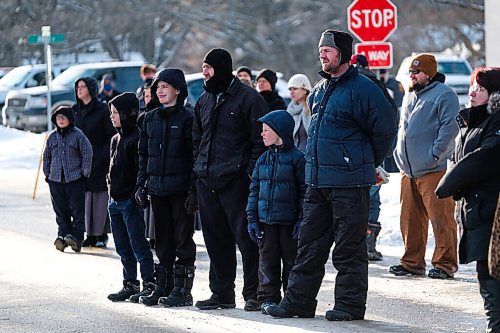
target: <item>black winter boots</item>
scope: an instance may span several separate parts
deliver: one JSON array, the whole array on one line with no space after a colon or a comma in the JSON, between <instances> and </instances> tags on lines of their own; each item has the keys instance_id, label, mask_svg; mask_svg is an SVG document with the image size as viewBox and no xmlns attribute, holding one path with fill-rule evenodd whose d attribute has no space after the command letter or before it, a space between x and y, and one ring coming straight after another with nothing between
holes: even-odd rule
<instances>
[{"instance_id":1,"label":"black winter boots","mask_svg":"<svg viewBox=\"0 0 500 333\"><path fill-rule=\"evenodd\" d=\"M174 287L170 294L166 297L162 297L158 300L158 304L167 307L172 307L189 306L193 305L193 299L191 294L191 290L193 285L195 266L188 266L176 265L174 271Z\"/></svg>"},{"instance_id":2,"label":"black winter boots","mask_svg":"<svg viewBox=\"0 0 500 333\"><path fill-rule=\"evenodd\" d=\"M484 303L484 308L486 316L487 322L487 327L486 332L500 332L500 281L493 278L480 278L479 281L480 293L483 299Z\"/></svg>"},{"instance_id":3,"label":"black winter boots","mask_svg":"<svg viewBox=\"0 0 500 333\"><path fill-rule=\"evenodd\" d=\"M142 291L131 296L130 295L129 301L133 303L139 303L139 300L141 296L147 296L151 295L154 291L156 287L156 284L153 282L143 281L143 287Z\"/></svg>"},{"instance_id":4,"label":"black winter boots","mask_svg":"<svg viewBox=\"0 0 500 333\"><path fill-rule=\"evenodd\" d=\"M169 295L173 288L172 269L168 269L164 266L158 265L156 268L156 275L157 283L154 290L150 295L146 296L139 296L139 302L147 306L158 305L158 300L162 297Z\"/></svg>"},{"instance_id":5,"label":"black winter boots","mask_svg":"<svg viewBox=\"0 0 500 333\"><path fill-rule=\"evenodd\" d=\"M366 241L367 245L368 259L371 261L381 261L383 258L382 254L376 250L376 242L378 235L380 232L381 228L380 224L369 223L368 226Z\"/></svg>"},{"instance_id":6,"label":"black winter boots","mask_svg":"<svg viewBox=\"0 0 500 333\"><path fill-rule=\"evenodd\" d=\"M110 294L108 295L108 299L114 302L122 301L126 301L127 300L133 295L138 293L139 291L139 282L137 281L132 282L130 281L124 281L123 284L123 288L119 291L116 293Z\"/></svg>"}]
</instances>

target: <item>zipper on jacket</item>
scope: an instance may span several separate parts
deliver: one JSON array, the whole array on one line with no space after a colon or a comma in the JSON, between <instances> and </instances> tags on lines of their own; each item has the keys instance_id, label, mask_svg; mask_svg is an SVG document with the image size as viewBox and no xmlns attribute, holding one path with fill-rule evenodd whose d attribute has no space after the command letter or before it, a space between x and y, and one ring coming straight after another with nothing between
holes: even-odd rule
<instances>
[{"instance_id":1,"label":"zipper on jacket","mask_svg":"<svg viewBox=\"0 0 500 333\"><path fill-rule=\"evenodd\" d=\"M278 158L279 149L276 147L271 155L272 157L272 168L270 184L270 196L268 204L268 217L267 217L269 222L272 222L271 216L272 214L272 204L274 196L274 188L273 186L275 181L276 173L276 162Z\"/></svg>"},{"instance_id":2,"label":"zipper on jacket","mask_svg":"<svg viewBox=\"0 0 500 333\"><path fill-rule=\"evenodd\" d=\"M319 104L320 108L318 112L318 115L313 134L314 134L315 138L314 149L314 153L312 157L313 161L313 167L315 171L314 176L313 185L319 185L319 175L318 177L319 171L319 163L317 157L317 149L319 138L319 129L321 121L326 109L329 100L335 88L336 82L332 79L328 79L326 89L324 94Z\"/></svg>"}]
</instances>

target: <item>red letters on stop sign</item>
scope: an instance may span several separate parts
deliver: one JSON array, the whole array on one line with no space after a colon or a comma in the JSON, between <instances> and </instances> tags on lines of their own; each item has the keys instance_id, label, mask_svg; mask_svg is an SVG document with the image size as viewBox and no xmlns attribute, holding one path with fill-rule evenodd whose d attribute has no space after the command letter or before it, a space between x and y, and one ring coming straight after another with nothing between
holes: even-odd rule
<instances>
[{"instance_id":1,"label":"red letters on stop sign","mask_svg":"<svg viewBox=\"0 0 500 333\"><path fill-rule=\"evenodd\" d=\"M360 41L385 41L393 31L395 31L397 27L397 7L389 0L356 0L347 8L348 16L348 28Z\"/></svg>"}]
</instances>

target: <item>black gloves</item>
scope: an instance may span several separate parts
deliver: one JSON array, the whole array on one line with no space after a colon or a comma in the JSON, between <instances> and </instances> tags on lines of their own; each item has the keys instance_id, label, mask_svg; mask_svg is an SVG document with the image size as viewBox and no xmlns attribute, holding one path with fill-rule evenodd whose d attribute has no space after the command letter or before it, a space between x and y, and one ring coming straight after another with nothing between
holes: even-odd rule
<instances>
[{"instance_id":1,"label":"black gloves","mask_svg":"<svg viewBox=\"0 0 500 333\"><path fill-rule=\"evenodd\" d=\"M149 206L149 202L146 191L143 187L139 187L136 192L134 197L139 207L145 209L143 208L147 208Z\"/></svg>"},{"instance_id":2,"label":"black gloves","mask_svg":"<svg viewBox=\"0 0 500 333\"><path fill-rule=\"evenodd\" d=\"M248 224L247 228L249 235L252 240L253 241L258 244L259 241L263 239L264 232L260 229L259 223L254 222Z\"/></svg>"},{"instance_id":3,"label":"black gloves","mask_svg":"<svg viewBox=\"0 0 500 333\"><path fill-rule=\"evenodd\" d=\"M184 207L186 210L188 214L193 215L198 210L198 206L197 193L194 191L189 191L185 202Z\"/></svg>"}]
</instances>

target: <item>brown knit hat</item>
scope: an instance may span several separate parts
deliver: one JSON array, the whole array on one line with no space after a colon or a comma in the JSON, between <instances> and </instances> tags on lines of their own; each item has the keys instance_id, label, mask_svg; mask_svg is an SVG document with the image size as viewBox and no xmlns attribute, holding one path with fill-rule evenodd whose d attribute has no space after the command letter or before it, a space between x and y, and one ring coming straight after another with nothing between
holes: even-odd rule
<instances>
[{"instance_id":1,"label":"brown knit hat","mask_svg":"<svg viewBox=\"0 0 500 333\"><path fill-rule=\"evenodd\" d=\"M437 71L437 63L435 57L431 54L422 53L413 58L411 62L409 70L410 69L417 69L424 72L425 73L431 78L432 78L436 75Z\"/></svg>"}]
</instances>

